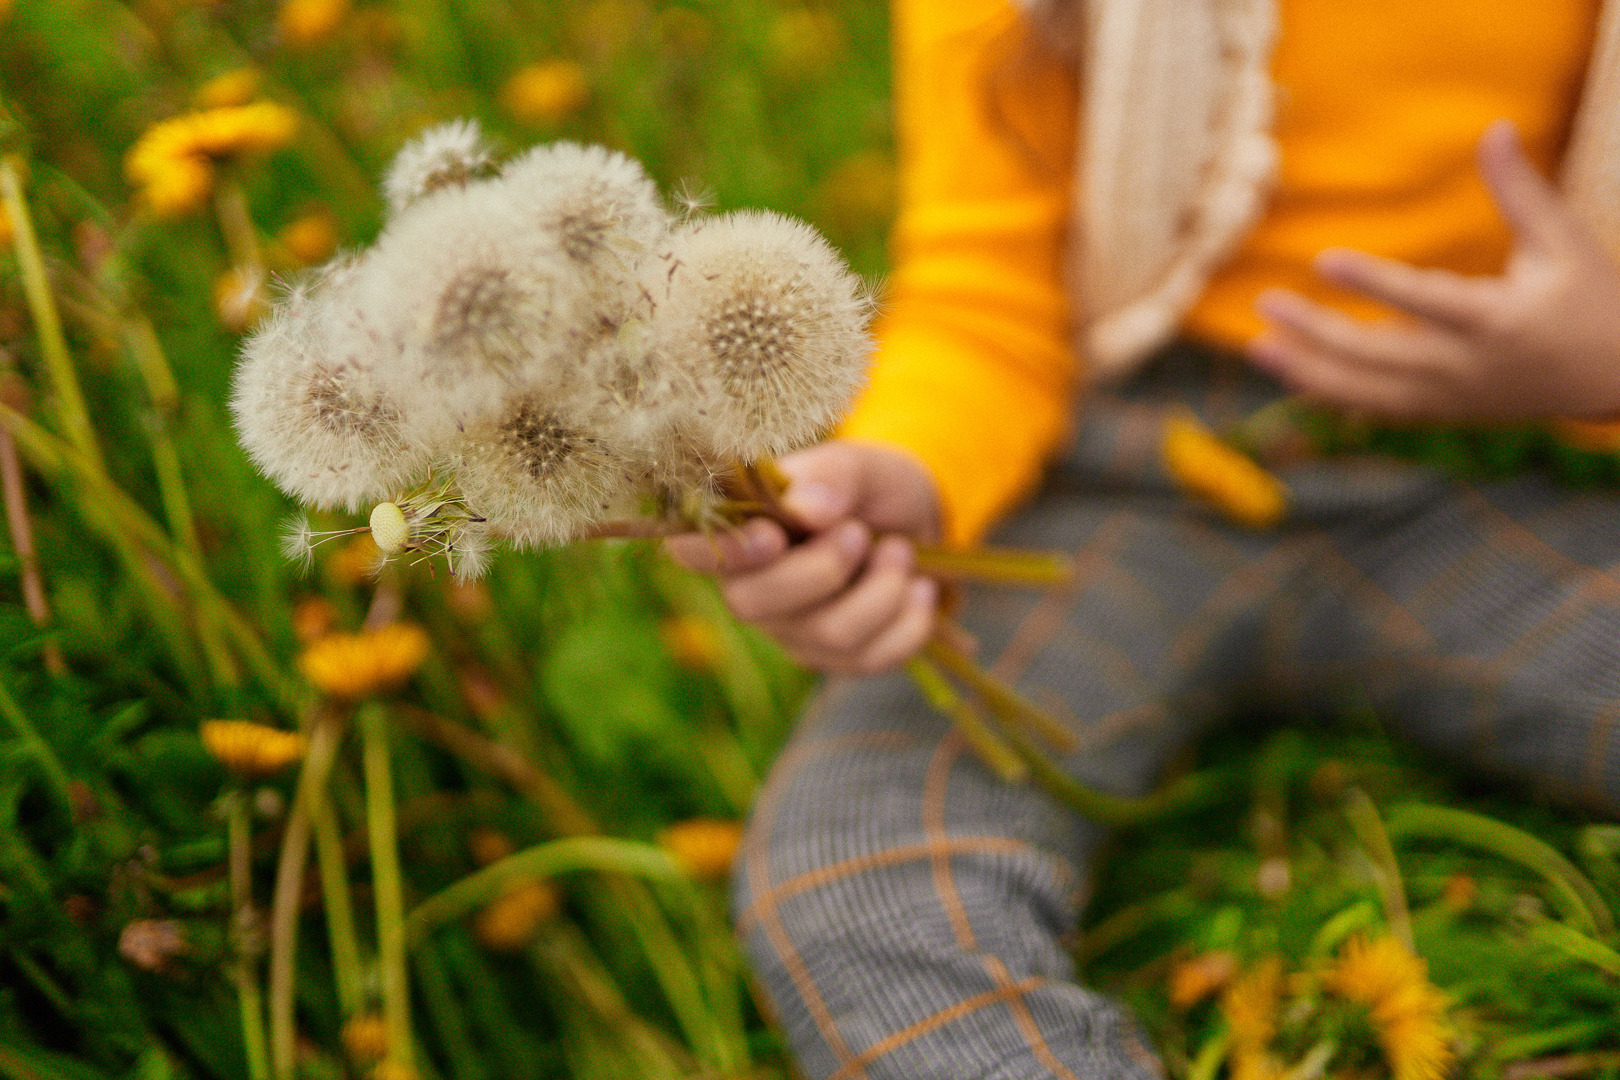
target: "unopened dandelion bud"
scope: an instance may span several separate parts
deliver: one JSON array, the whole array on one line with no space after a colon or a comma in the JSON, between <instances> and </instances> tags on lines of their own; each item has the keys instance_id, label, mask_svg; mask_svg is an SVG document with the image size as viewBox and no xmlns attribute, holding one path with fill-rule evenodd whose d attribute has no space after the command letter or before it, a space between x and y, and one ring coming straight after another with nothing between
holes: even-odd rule
<instances>
[{"instance_id":1,"label":"unopened dandelion bud","mask_svg":"<svg viewBox=\"0 0 1620 1080\"><path fill-rule=\"evenodd\" d=\"M453 185L460 186L490 169L492 159L477 121L462 119L430 127L406 145L396 156L384 180L384 192L392 213L397 214L416 201L433 192Z\"/></svg>"},{"instance_id":2,"label":"unopened dandelion bud","mask_svg":"<svg viewBox=\"0 0 1620 1080\"><path fill-rule=\"evenodd\" d=\"M409 529L404 515L399 506L392 502L383 502L374 507L369 516L369 522L372 538L380 550L386 554L396 554L404 549L409 539Z\"/></svg>"},{"instance_id":3,"label":"unopened dandelion bud","mask_svg":"<svg viewBox=\"0 0 1620 1080\"><path fill-rule=\"evenodd\" d=\"M870 348L866 327L870 307L860 283L818 233L802 223L769 212L744 212L688 225L672 237L663 257L664 269L648 283L655 300L654 330L665 353L687 366L701 390L693 431L712 457L749 459L778 455L817 440L844 414L863 382Z\"/></svg>"}]
</instances>

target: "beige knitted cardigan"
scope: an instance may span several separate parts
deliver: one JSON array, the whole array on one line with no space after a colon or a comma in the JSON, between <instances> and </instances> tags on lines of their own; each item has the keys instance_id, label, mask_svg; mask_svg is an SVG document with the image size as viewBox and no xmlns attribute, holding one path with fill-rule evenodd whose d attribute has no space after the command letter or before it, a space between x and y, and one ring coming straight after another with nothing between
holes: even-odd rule
<instances>
[{"instance_id":1,"label":"beige knitted cardigan","mask_svg":"<svg viewBox=\"0 0 1620 1080\"><path fill-rule=\"evenodd\" d=\"M1069 271L1079 313L1079 348L1094 379L1117 379L1173 334L1218 264L1235 249L1260 214L1277 162L1272 120L1271 54L1277 25L1276 0L1077 0L1016 0L1067 40L1079 39L1083 102ZM1604 3L1583 95L1561 171L1560 184L1580 215L1620 252L1620 0Z\"/></svg>"}]
</instances>

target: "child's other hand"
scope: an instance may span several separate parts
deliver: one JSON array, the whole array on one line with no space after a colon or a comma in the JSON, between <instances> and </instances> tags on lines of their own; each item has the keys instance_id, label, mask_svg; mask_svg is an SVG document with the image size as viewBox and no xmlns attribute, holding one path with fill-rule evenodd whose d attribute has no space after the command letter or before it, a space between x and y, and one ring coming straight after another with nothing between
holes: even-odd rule
<instances>
[{"instance_id":1,"label":"child's other hand","mask_svg":"<svg viewBox=\"0 0 1620 1080\"><path fill-rule=\"evenodd\" d=\"M1338 248L1322 252L1316 268L1328 280L1399 308L1415 318L1371 323L1358 321L1285 290L1269 290L1256 305L1270 325L1248 348L1251 358L1305 396L1337 406L1398 419L1509 419L1541 416L1606 417L1620 413L1620 268L1525 157L1512 124L1500 120L1487 129L1479 144L1479 167L1499 209L1512 228L1515 243L1504 273L1498 277L1468 277Z\"/></svg>"},{"instance_id":2,"label":"child's other hand","mask_svg":"<svg viewBox=\"0 0 1620 1080\"><path fill-rule=\"evenodd\" d=\"M923 467L905 454L879 446L834 440L785 457L777 463L792 481L783 503L809 529L810 537L794 545L775 522L756 518L734 532L706 536L689 534L667 540L666 549L688 568L720 575L724 598L737 615L769 632L802 664L829 672L863 674L889 669L911 657L933 633L938 583L915 572L913 540L933 541L939 533L938 498L931 478Z\"/></svg>"}]
</instances>

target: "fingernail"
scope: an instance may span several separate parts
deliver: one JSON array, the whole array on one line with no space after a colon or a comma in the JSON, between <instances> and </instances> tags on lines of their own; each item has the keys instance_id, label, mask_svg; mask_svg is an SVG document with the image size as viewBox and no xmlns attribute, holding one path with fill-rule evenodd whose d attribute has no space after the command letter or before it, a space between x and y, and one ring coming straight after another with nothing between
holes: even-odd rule
<instances>
[{"instance_id":1,"label":"fingernail","mask_svg":"<svg viewBox=\"0 0 1620 1080\"><path fill-rule=\"evenodd\" d=\"M840 550L851 558L857 558L867 550L868 538L866 527L859 522L851 521L840 527L836 534L835 541Z\"/></svg>"},{"instance_id":2,"label":"fingernail","mask_svg":"<svg viewBox=\"0 0 1620 1080\"><path fill-rule=\"evenodd\" d=\"M783 495L783 503L789 511L811 523L822 521L837 515L840 509L839 501L831 488L814 481L794 482Z\"/></svg>"}]
</instances>

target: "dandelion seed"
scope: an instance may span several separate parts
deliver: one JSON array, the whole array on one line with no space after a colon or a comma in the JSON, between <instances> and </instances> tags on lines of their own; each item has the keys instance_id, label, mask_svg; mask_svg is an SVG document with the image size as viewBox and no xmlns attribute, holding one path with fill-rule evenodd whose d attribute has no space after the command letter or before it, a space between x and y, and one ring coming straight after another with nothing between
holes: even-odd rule
<instances>
[{"instance_id":1,"label":"dandelion seed","mask_svg":"<svg viewBox=\"0 0 1620 1080\"><path fill-rule=\"evenodd\" d=\"M384 193L392 213L396 215L428 194L450 186L460 186L491 170L492 159L479 126L475 120L461 119L437 125L426 130L406 145L395 157L384 180Z\"/></svg>"},{"instance_id":2,"label":"dandelion seed","mask_svg":"<svg viewBox=\"0 0 1620 1080\"><path fill-rule=\"evenodd\" d=\"M687 364L702 391L695 411L703 420L690 429L711 457L750 460L786 452L818 439L844 414L863 381L871 342L865 330L870 308L859 283L825 241L806 225L769 212L744 212L687 226L670 239L663 282L648 284L655 298L654 330L665 353Z\"/></svg>"},{"instance_id":3,"label":"dandelion seed","mask_svg":"<svg viewBox=\"0 0 1620 1080\"><path fill-rule=\"evenodd\" d=\"M653 249L669 227L669 219L658 198L657 190L638 162L605 148L565 142L540 145L506 164L500 181L510 191L522 225L533 224L555 237L563 252L578 265L598 273L627 273L634 258Z\"/></svg>"},{"instance_id":4,"label":"dandelion seed","mask_svg":"<svg viewBox=\"0 0 1620 1080\"><path fill-rule=\"evenodd\" d=\"M494 419L471 428L451 467L468 505L487 521L490 529L522 546L560 544L572 538L604 515L628 486L635 465L594 435L575 426L535 397L520 397Z\"/></svg>"},{"instance_id":5,"label":"dandelion seed","mask_svg":"<svg viewBox=\"0 0 1620 1080\"><path fill-rule=\"evenodd\" d=\"M397 554L404 549L409 539L409 530L404 513L396 503L383 502L374 507L369 516L369 523L372 538L382 552L389 555Z\"/></svg>"}]
</instances>

